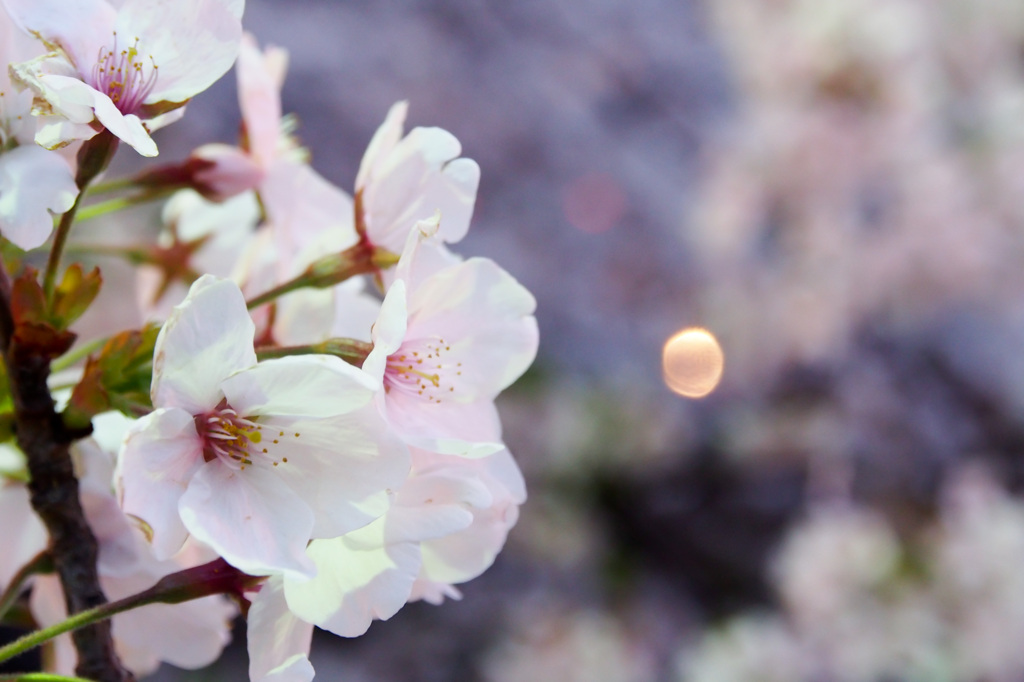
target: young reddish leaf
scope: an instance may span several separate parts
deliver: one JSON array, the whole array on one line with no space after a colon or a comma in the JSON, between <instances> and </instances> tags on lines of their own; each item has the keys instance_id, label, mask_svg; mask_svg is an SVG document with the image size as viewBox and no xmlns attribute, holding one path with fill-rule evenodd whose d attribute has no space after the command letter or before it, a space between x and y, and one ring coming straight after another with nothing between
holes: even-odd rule
<instances>
[{"instance_id":1,"label":"young reddish leaf","mask_svg":"<svg viewBox=\"0 0 1024 682\"><path fill-rule=\"evenodd\" d=\"M84 428L96 414L115 409L131 416L140 416L151 410L149 391L151 381L153 349L160 328L155 325L149 325L140 330L126 331L116 335L107 341L97 355L91 356L87 362L83 376L74 389L63 416L66 425L72 428Z\"/></svg>"},{"instance_id":2,"label":"young reddish leaf","mask_svg":"<svg viewBox=\"0 0 1024 682\"><path fill-rule=\"evenodd\" d=\"M12 298L11 302L12 314L16 326L24 323L47 324L51 322L47 312L46 297L38 280L37 271L31 267L26 267L20 276L15 279L12 286Z\"/></svg>"},{"instance_id":3,"label":"young reddish leaf","mask_svg":"<svg viewBox=\"0 0 1024 682\"><path fill-rule=\"evenodd\" d=\"M75 263L67 269L61 282L55 290L51 315L54 323L60 328L66 329L84 313L95 298L99 291L102 283L102 277L98 267L84 275L81 264Z\"/></svg>"}]
</instances>

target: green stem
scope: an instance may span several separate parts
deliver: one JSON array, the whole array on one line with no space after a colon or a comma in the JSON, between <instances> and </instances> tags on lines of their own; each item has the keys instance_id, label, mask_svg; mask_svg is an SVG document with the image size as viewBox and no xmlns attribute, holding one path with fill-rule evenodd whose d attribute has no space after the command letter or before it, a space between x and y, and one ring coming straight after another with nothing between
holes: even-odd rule
<instances>
[{"instance_id":1,"label":"green stem","mask_svg":"<svg viewBox=\"0 0 1024 682\"><path fill-rule=\"evenodd\" d=\"M271 302L284 295L291 292L311 285L307 283L306 278L300 275L299 277L284 283L265 292L247 302L247 308L253 309L265 304Z\"/></svg>"},{"instance_id":2,"label":"green stem","mask_svg":"<svg viewBox=\"0 0 1024 682\"><path fill-rule=\"evenodd\" d=\"M136 186L138 180L134 177L128 177L105 181L92 185L88 190L88 194L93 196L101 194L106 194L132 188Z\"/></svg>"},{"instance_id":3,"label":"green stem","mask_svg":"<svg viewBox=\"0 0 1024 682\"><path fill-rule=\"evenodd\" d=\"M167 575L150 588L120 600L76 613L60 623L31 632L0 649L0 662L13 658L62 634L105 620L125 611L155 603L176 604L216 594L231 594L241 597L246 590L254 589L265 578L250 576L242 573L219 558L213 562Z\"/></svg>"},{"instance_id":4,"label":"green stem","mask_svg":"<svg viewBox=\"0 0 1024 682\"><path fill-rule=\"evenodd\" d=\"M43 283L43 289L48 301L52 301L56 278L60 265L61 256L83 195L80 191L71 208L62 215L60 222L54 233L54 240L48 258Z\"/></svg>"},{"instance_id":5,"label":"green stem","mask_svg":"<svg viewBox=\"0 0 1024 682\"><path fill-rule=\"evenodd\" d=\"M28 563L19 570L11 580L4 592L0 596L0 622L7 612L20 595L25 583L33 575L53 571L52 558L47 550L37 555Z\"/></svg>"},{"instance_id":6,"label":"green stem","mask_svg":"<svg viewBox=\"0 0 1024 682\"><path fill-rule=\"evenodd\" d=\"M320 343L303 345L276 347L260 347L256 349L257 359L262 360L298 355L312 354L331 355L339 357L347 362L356 366L361 366L368 354L372 351L373 344L349 338L332 338Z\"/></svg>"},{"instance_id":7,"label":"green stem","mask_svg":"<svg viewBox=\"0 0 1024 682\"><path fill-rule=\"evenodd\" d=\"M123 197L118 197L91 204L82 208L79 212L79 221L84 222L104 215L163 198L172 192L175 188L158 188Z\"/></svg>"},{"instance_id":8,"label":"green stem","mask_svg":"<svg viewBox=\"0 0 1024 682\"><path fill-rule=\"evenodd\" d=\"M43 290L48 302L52 305L54 288L63 250L86 189L94 178L104 171L116 152L119 141L111 132L104 130L83 144L77 156L78 166L75 181L79 191L74 203L68 212L63 215L55 232L47 263L43 281Z\"/></svg>"},{"instance_id":9,"label":"green stem","mask_svg":"<svg viewBox=\"0 0 1024 682\"><path fill-rule=\"evenodd\" d=\"M123 611L143 604L136 604L131 596L128 599L109 603L102 606L80 612L63 621L52 626L31 632L4 647L0 648L0 662L7 660L23 653L57 636L99 621L103 620Z\"/></svg>"},{"instance_id":10,"label":"green stem","mask_svg":"<svg viewBox=\"0 0 1024 682\"><path fill-rule=\"evenodd\" d=\"M31 672L25 673L0 674L0 682L96 682L86 678L65 676L42 672Z\"/></svg>"},{"instance_id":11,"label":"green stem","mask_svg":"<svg viewBox=\"0 0 1024 682\"><path fill-rule=\"evenodd\" d=\"M283 295L302 288L329 288L357 275L377 272L380 268L387 267L398 260L393 254L374 247L367 242L363 241L344 251L326 256L312 263L302 274L271 289L247 302L248 309L252 309L275 300Z\"/></svg>"},{"instance_id":12,"label":"green stem","mask_svg":"<svg viewBox=\"0 0 1024 682\"><path fill-rule=\"evenodd\" d=\"M142 202L138 200L139 194L126 197L119 197L91 204L83 208L80 212L80 221L85 221L130 207L138 203Z\"/></svg>"}]
</instances>

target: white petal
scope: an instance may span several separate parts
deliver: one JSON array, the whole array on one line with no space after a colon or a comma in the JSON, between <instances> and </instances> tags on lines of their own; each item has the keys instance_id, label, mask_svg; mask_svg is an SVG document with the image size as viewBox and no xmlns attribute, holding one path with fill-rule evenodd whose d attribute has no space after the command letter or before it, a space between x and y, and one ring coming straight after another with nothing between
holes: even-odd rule
<instances>
[{"instance_id":1,"label":"white petal","mask_svg":"<svg viewBox=\"0 0 1024 682\"><path fill-rule=\"evenodd\" d=\"M348 413L367 405L380 384L363 371L334 356L320 355L301 355L268 360L236 373L222 382L222 390L230 405L240 414L251 417L263 415L277 417L312 418L330 417Z\"/></svg>"},{"instance_id":2,"label":"white petal","mask_svg":"<svg viewBox=\"0 0 1024 682\"><path fill-rule=\"evenodd\" d=\"M4 6L12 19L25 33L36 33L49 42L59 44L69 55L75 63L90 69L100 48L111 39L116 17L116 10L106 0L4 0Z\"/></svg>"},{"instance_id":3,"label":"white petal","mask_svg":"<svg viewBox=\"0 0 1024 682\"><path fill-rule=\"evenodd\" d=\"M268 46L266 56L261 52L254 37L249 33L244 33L236 67L239 103L244 121L249 150L260 163L267 164L276 156L281 130L281 108L280 91L287 62L287 51Z\"/></svg>"},{"instance_id":4,"label":"white petal","mask_svg":"<svg viewBox=\"0 0 1024 682\"><path fill-rule=\"evenodd\" d=\"M469 159L455 159L461 151L461 145L451 133L439 128L416 128L394 146L386 159L376 169L375 176L364 191L363 206L368 235L373 243L396 252L404 242L409 225L441 211L441 238L447 241L456 241L465 235L472 214L479 177L479 166Z\"/></svg>"},{"instance_id":5,"label":"white petal","mask_svg":"<svg viewBox=\"0 0 1024 682\"><path fill-rule=\"evenodd\" d=\"M420 565L418 546L414 543L404 543L371 549L356 549L342 537L330 540L316 540L309 545L308 553L317 566L317 576L306 582L285 579L285 593L290 610L303 619L341 636L354 637L365 633L373 619L387 620L406 603Z\"/></svg>"},{"instance_id":6,"label":"white petal","mask_svg":"<svg viewBox=\"0 0 1024 682\"><path fill-rule=\"evenodd\" d=\"M465 390L456 392L462 401L493 397L513 382L529 367L536 355L538 344L537 324L533 314L536 304L534 297L508 273L488 259L474 258L433 275L409 295L409 326L406 339L438 337L451 341L452 349L446 360L452 363L461 362Z\"/></svg>"},{"instance_id":7,"label":"white petal","mask_svg":"<svg viewBox=\"0 0 1024 682\"><path fill-rule=\"evenodd\" d=\"M78 193L70 167L60 155L33 145L16 148L0 155L0 234L21 248L27 250L40 246L48 239L53 228L53 219L50 212L62 213L70 209Z\"/></svg>"},{"instance_id":8,"label":"white petal","mask_svg":"<svg viewBox=\"0 0 1024 682\"><path fill-rule=\"evenodd\" d=\"M216 595L179 604L152 604L113 616L112 623L116 649L126 665L139 676L154 671L161 660L181 668L192 669L202 668L214 662L230 640L230 622L237 611L223 596ZM130 596L150 587L168 572L179 568L172 562L152 564L128 577L115 578L101 575L101 584L108 598L114 600Z\"/></svg>"},{"instance_id":9,"label":"white petal","mask_svg":"<svg viewBox=\"0 0 1024 682\"><path fill-rule=\"evenodd\" d=\"M214 143L201 146L192 152L191 157L213 162L212 166L196 173L196 180L203 185L204 193L219 199L224 199L257 188L264 179L264 172L248 154L239 148L219 143Z\"/></svg>"},{"instance_id":10,"label":"white petal","mask_svg":"<svg viewBox=\"0 0 1024 682\"><path fill-rule=\"evenodd\" d=\"M381 306L379 315L371 330L371 338L374 344L372 350L363 363L363 369L371 376L380 381L384 378L388 356L399 348L406 332L407 318L405 283L399 280L390 287Z\"/></svg>"},{"instance_id":11,"label":"white petal","mask_svg":"<svg viewBox=\"0 0 1024 682\"><path fill-rule=\"evenodd\" d=\"M385 521L385 537L388 542L412 541L419 542L444 537L467 528L473 522L473 513L469 510L474 507L484 508L491 505L493 495L471 470L461 470L450 467L446 470L413 475L403 485L397 494L394 506L388 511Z\"/></svg>"},{"instance_id":12,"label":"white petal","mask_svg":"<svg viewBox=\"0 0 1024 682\"><path fill-rule=\"evenodd\" d=\"M241 24L233 3L228 0L126 0L118 15L116 26L118 36L139 37L140 56L147 61L150 56L159 68L155 86L145 104L160 102L183 102L207 88L227 72L237 57L242 33Z\"/></svg>"},{"instance_id":13,"label":"white petal","mask_svg":"<svg viewBox=\"0 0 1024 682\"><path fill-rule=\"evenodd\" d=\"M508 532L518 519L518 506L525 498L521 475L508 451L504 450L490 457L471 461L461 458L447 457L415 451L415 463L424 479L439 478L470 479L485 487L488 494L464 500L472 510L473 522L457 532L425 540L421 546L423 560L420 578L441 583L458 583L474 578L489 567L504 544Z\"/></svg>"},{"instance_id":14,"label":"white petal","mask_svg":"<svg viewBox=\"0 0 1024 682\"><path fill-rule=\"evenodd\" d=\"M408 109L408 101L399 101L390 108L383 123L374 134L361 161L355 183L357 191L365 187L370 180L379 172L379 167L385 162L397 143L401 138Z\"/></svg>"},{"instance_id":15,"label":"white petal","mask_svg":"<svg viewBox=\"0 0 1024 682\"><path fill-rule=\"evenodd\" d=\"M405 442L412 446L436 453L473 458L486 457L502 450L500 419L493 401L485 400L465 404L452 401L440 403L431 403L400 391L396 391L387 395L385 406L388 421Z\"/></svg>"},{"instance_id":16,"label":"white petal","mask_svg":"<svg viewBox=\"0 0 1024 682\"><path fill-rule=\"evenodd\" d=\"M253 343L255 327L248 313L242 293L233 282L205 275L193 284L186 299L176 307L160 332L155 346L152 392L154 406L181 407L196 416L215 407L222 397L220 386L222 381L234 372L257 364Z\"/></svg>"},{"instance_id":17,"label":"white petal","mask_svg":"<svg viewBox=\"0 0 1024 682\"><path fill-rule=\"evenodd\" d=\"M156 556L164 560L179 550L188 534L179 517L178 504L192 477L203 463L202 444L196 432L192 415L181 409L157 409L140 420L130 428L120 453L115 478L123 511L145 523Z\"/></svg>"},{"instance_id":18,"label":"white petal","mask_svg":"<svg viewBox=\"0 0 1024 682\"><path fill-rule=\"evenodd\" d=\"M313 527L313 514L308 505L286 486L277 475L258 466L250 466L240 471L213 459L196 472L179 503L179 510L185 526L197 539L212 547L227 561L244 572L256 575L283 573L302 578L313 574L314 568L304 552Z\"/></svg>"},{"instance_id":19,"label":"white petal","mask_svg":"<svg viewBox=\"0 0 1024 682\"><path fill-rule=\"evenodd\" d=\"M278 270L284 278L297 275L300 267L296 259L314 243L335 251L340 251L358 242L358 236L355 231L352 199L342 190L325 179L307 164L281 159L268 167L266 177L260 189L260 196L274 231L274 240L280 252L277 257L285 260ZM330 241L323 244L325 232Z\"/></svg>"},{"instance_id":20,"label":"white petal","mask_svg":"<svg viewBox=\"0 0 1024 682\"><path fill-rule=\"evenodd\" d=\"M285 599L283 583L280 578L272 577L262 584L259 590L251 599L251 604L247 617L247 647L249 655L249 673L251 682L307 682L313 678L314 671L308 659L313 627L290 613Z\"/></svg>"},{"instance_id":21,"label":"white petal","mask_svg":"<svg viewBox=\"0 0 1024 682\"><path fill-rule=\"evenodd\" d=\"M317 518L312 537L335 537L364 526L384 514L390 504L388 490L399 488L409 472L409 451L386 425L373 404L368 406L352 414L311 422L298 422L287 428L280 451L270 450L272 443L266 447L279 463L273 470L312 508ZM276 452L287 453L288 463L281 461ZM286 438L296 432L300 437Z\"/></svg>"},{"instance_id":22,"label":"white petal","mask_svg":"<svg viewBox=\"0 0 1024 682\"><path fill-rule=\"evenodd\" d=\"M43 96L57 112L67 117L70 122L79 124L88 122L94 118L113 134L130 145L145 157L157 156L157 148L138 116L131 114L127 115L118 110L107 94L98 91L78 78L64 75L44 75L38 78L37 84L42 90Z\"/></svg>"}]
</instances>

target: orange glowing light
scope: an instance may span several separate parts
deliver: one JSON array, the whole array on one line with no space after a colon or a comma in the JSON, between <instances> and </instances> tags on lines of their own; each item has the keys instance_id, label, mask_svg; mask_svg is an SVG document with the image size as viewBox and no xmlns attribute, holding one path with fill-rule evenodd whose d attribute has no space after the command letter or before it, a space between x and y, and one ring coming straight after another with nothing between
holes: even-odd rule
<instances>
[{"instance_id":1,"label":"orange glowing light","mask_svg":"<svg viewBox=\"0 0 1024 682\"><path fill-rule=\"evenodd\" d=\"M705 329L693 327L681 330L667 340L663 349L662 363L664 380L669 389L676 393L689 398L701 398L711 393L717 386L722 376L724 365L724 353L716 338Z\"/></svg>"}]
</instances>

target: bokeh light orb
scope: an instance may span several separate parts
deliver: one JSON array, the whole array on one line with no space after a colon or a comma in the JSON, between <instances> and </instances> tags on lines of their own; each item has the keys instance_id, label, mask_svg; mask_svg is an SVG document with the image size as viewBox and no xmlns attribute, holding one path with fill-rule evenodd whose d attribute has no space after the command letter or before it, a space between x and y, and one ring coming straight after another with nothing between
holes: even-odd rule
<instances>
[{"instance_id":1,"label":"bokeh light orb","mask_svg":"<svg viewBox=\"0 0 1024 682\"><path fill-rule=\"evenodd\" d=\"M719 383L724 369L724 353L716 338L710 332L702 328L692 327L681 330L668 339L664 345L662 358L663 378L669 389L678 394L690 398L701 398L711 393Z\"/></svg>"}]
</instances>

